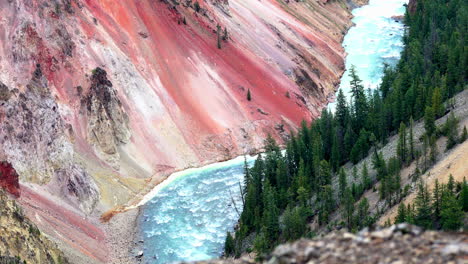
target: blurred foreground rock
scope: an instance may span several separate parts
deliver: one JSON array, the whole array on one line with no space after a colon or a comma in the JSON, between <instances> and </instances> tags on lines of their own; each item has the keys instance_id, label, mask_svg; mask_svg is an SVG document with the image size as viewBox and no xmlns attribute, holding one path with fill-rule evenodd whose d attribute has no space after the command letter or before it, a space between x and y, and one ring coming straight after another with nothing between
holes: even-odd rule
<instances>
[{"instance_id":1,"label":"blurred foreground rock","mask_svg":"<svg viewBox=\"0 0 468 264\"><path fill-rule=\"evenodd\" d=\"M414 263L434 263L455 264L468 263L468 233L448 233L433 231L424 231L418 227L406 224L399 224L388 228L380 229L370 232L365 229L357 234L343 232L334 232L322 238L311 240L302 239L291 244L280 245L262 262L270 264L303 263L325 263L329 264L342 263L354 263L358 264L383 263L401 264ZM240 259L229 259L205 261L196 263L256 263L254 259L247 256Z\"/></svg>"}]
</instances>

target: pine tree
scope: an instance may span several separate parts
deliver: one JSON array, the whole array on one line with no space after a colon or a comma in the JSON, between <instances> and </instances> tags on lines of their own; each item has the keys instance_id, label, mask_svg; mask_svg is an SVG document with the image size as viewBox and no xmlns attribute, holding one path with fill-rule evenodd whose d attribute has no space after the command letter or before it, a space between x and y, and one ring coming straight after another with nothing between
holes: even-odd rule
<instances>
[{"instance_id":1,"label":"pine tree","mask_svg":"<svg viewBox=\"0 0 468 264\"><path fill-rule=\"evenodd\" d=\"M466 212L468 211L468 185L466 180L464 176L462 187L460 194L460 204L462 208L463 211Z\"/></svg>"},{"instance_id":2,"label":"pine tree","mask_svg":"<svg viewBox=\"0 0 468 264\"><path fill-rule=\"evenodd\" d=\"M335 203L333 199L333 191L331 186L329 185L325 185L327 186L322 186L321 190L319 194L320 198L319 201L320 201L319 222L322 225L328 223L329 215L334 211L335 207Z\"/></svg>"},{"instance_id":3,"label":"pine tree","mask_svg":"<svg viewBox=\"0 0 468 264\"><path fill-rule=\"evenodd\" d=\"M454 192L455 182L452 173L451 175L450 173L449 178L446 188L448 192L448 193L453 194L454 194Z\"/></svg>"},{"instance_id":4,"label":"pine tree","mask_svg":"<svg viewBox=\"0 0 468 264\"><path fill-rule=\"evenodd\" d=\"M279 224L278 220L279 215L275 197L275 193L274 189L267 180L264 185L264 196L263 198L265 207L263 215L264 223L265 237L269 244L275 242L279 234Z\"/></svg>"},{"instance_id":5,"label":"pine tree","mask_svg":"<svg viewBox=\"0 0 468 264\"><path fill-rule=\"evenodd\" d=\"M250 89L248 89L247 94L247 100L250 101L252 100L251 95Z\"/></svg>"},{"instance_id":6,"label":"pine tree","mask_svg":"<svg viewBox=\"0 0 468 264\"><path fill-rule=\"evenodd\" d=\"M446 148L447 150L452 148L454 146L459 142L458 135L458 119L457 119L452 111L446 121L445 127L446 133L448 138Z\"/></svg>"},{"instance_id":7,"label":"pine tree","mask_svg":"<svg viewBox=\"0 0 468 264\"><path fill-rule=\"evenodd\" d=\"M435 133L436 129L435 122L435 118L434 111L432 107L426 107L424 119L424 122L426 133L429 137L433 135Z\"/></svg>"},{"instance_id":8,"label":"pine tree","mask_svg":"<svg viewBox=\"0 0 468 264\"><path fill-rule=\"evenodd\" d=\"M362 182L364 190L366 190L370 188L371 186L371 180L370 180L368 171L367 164L368 163L364 162L362 170Z\"/></svg>"},{"instance_id":9,"label":"pine tree","mask_svg":"<svg viewBox=\"0 0 468 264\"><path fill-rule=\"evenodd\" d=\"M436 135L432 135L430 139L430 159L433 165L436 162L438 154L437 144L437 140L435 136Z\"/></svg>"},{"instance_id":10,"label":"pine tree","mask_svg":"<svg viewBox=\"0 0 468 264\"><path fill-rule=\"evenodd\" d=\"M247 193L247 189L249 184L251 180L251 176L250 174L248 165L246 156L244 156L244 182L243 193L245 194Z\"/></svg>"},{"instance_id":11,"label":"pine tree","mask_svg":"<svg viewBox=\"0 0 468 264\"><path fill-rule=\"evenodd\" d=\"M437 88L435 89L434 89L432 97L432 108L434 111L436 117L439 117L443 115L444 113L444 108L442 103L442 99L441 95L440 90L441 89Z\"/></svg>"},{"instance_id":12,"label":"pine tree","mask_svg":"<svg viewBox=\"0 0 468 264\"><path fill-rule=\"evenodd\" d=\"M331 171L329 165L329 164L326 160L322 160L320 163L320 171L318 180L319 186L327 185L331 184Z\"/></svg>"},{"instance_id":13,"label":"pine tree","mask_svg":"<svg viewBox=\"0 0 468 264\"><path fill-rule=\"evenodd\" d=\"M428 229L432 227L432 222L431 217L432 215L430 199L430 194L425 185L421 182L419 184L417 196L415 202L416 207L415 224L416 224L424 228Z\"/></svg>"},{"instance_id":14,"label":"pine tree","mask_svg":"<svg viewBox=\"0 0 468 264\"><path fill-rule=\"evenodd\" d=\"M406 212L406 207L404 203L400 203L399 207L398 208L398 212L397 216L395 220L395 224L401 223L405 222L407 217Z\"/></svg>"},{"instance_id":15,"label":"pine tree","mask_svg":"<svg viewBox=\"0 0 468 264\"><path fill-rule=\"evenodd\" d=\"M432 203L433 207L433 211L436 218L439 218L440 216L441 205L442 195L442 186L439 185L438 179L436 179L435 182L433 193L433 201Z\"/></svg>"},{"instance_id":16,"label":"pine tree","mask_svg":"<svg viewBox=\"0 0 468 264\"><path fill-rule=\"evenodd\" d=\"M410 224L414 224L415 223L414 216L414 206L412 207L409 203L407 206L406 213L405 222Z\"/></svg>"},{"instance_id":17,"label":"pine tree","mask_svg":"<svg viewBox=\"0 0 468 264\"><path fill-rule=\"evenodd\" d=\"M259 253L262 254L263 254L267 253L270 247L270 245L266 237L266 231L263 229L262 229L259 234L256 235L254 241L254 250Z\"/></svg>"},{"instance_id":18,"label":"pine tree","mask_svg":"<svg viewBox=\"0 0 468 264\"><path fill-rule=\"evenodd\" d=\"M347 186L346 175L344 170L343 167L342 167L339 172L339 182L340 194L341 198L343 198L345 193L345 190Z\"/></svg>"},{"instance_id":19,"label":"pine tree","mask_svg":"<svg viewBox=\"0 0 468 264\"><path fill-rule=\"evenodd\" d=\"M289 206L285 211L283 218L283 224L284 228L282 233L286 241L290 241L298 239L305 233L306 229L306 218L302 216L301 212L301 208L297 207L291 209Z\"/></svg>"},{"instance_id":20,"label":"pine tree","mask_svg":"<svg viewBox=\"0 0 468 264\"><path fill-rule=\"evenodd\" d=\"M226 41L228 40L228 34L226 26L224 29L223 36L223 40Z\"/></svg>"},{"instance_id":21,"label":"pine tree","mask_svg":"<svg viewBox=\"0 0 468 264\"><path fill-rule=\"evenodd\" d=\"M229 231L227 234L225 242L225 256L233 256L235 252L235 243L234 239Z\"/></svg>"},{"instance_id":22,"label":"pine tree","mask_svg":"<svg viewBox=\"0 0 468 264\"><path fill-rule=\"evenodd\" d=\"M218 49L221 49L221 27L218 23L217 28L217 45Z\"/></svg>"},{"instance_id":23,"label":"pine tree","mask_svg":"<svg viewBox=\"0 0 468 264\"><path fill-rule=\"evenodd\" d=\"M453 194L448 193L445 195L443 195L441 210L441 218L442 228L445 230L458 230L463 224L462 220L464 215L461 206L458 202Z\"/></svg>"},{"instance_id":24,"label":"pine tree","mask_svg":"<svg viewBox=\"0 0 468 264\"><path fill-rule=\"evenodd\" d=\"M200 5L198 1L197 0L194 4L195 11L198 13L201 9Z\"/></svg>"},{"instance_id":25,"label":"pine tree","mask_svg":"<svg viewBox=\"0 0 468 264\"><path fill-rule=\"evenodd\" d=\"M413 159L414 161L415 155L414 136L413 129L414 125L414 121L412 117L410 119L409 136L409 153L411 162Z\"/></svg>"},{"instance_id":26,"label":"pine tree","mask_svg":"<svg viewBox=\"0 0 468 264\"><path fill-rule=\"evenodd\" d=\"M363 128L365 123L365 119L367 115L367 101L366 96L364 92L364 86L362 85L362 81L357 74L355 66L351 66L350 73L349 75L351 79L350 84L351 92L353 100L354 105L353 107L354 111L353 122L353 127L355 131L359 131Z\"/></svg>"},{"instance_id":27,"label":"pine tree","mask_svg":"<svg viewBox=\"0 0 468 264\"><path fill-rule=\"evenodd\" d=\"M382 156L382 153L377 153L377 150L374 150L374 153L372 159L372 163L373 167L377 172L377 179L380 180L382 179L386 176L387 172L386 163Z\"/></svg>"},{"instance_id":28,"label":"pine tree","mask_svg":"<svg viewBox=\"0 0 468 264\"><path fill-rule=\"evenodd\" d=\"M346 99L343 93L343 89L339 89L337 98L337 102L335 114L338 125L342 127L343 129L347 127L347 123L346 123L348 118L349 112L347 105Z\"/></svg>"},{"instance_id":29,"label":"pine tree","mask_svg":"<svg viewBox=\"0 0 468 264\"><path fill-rule=\"evenodd\" d=\"M353 226L353 222L354 204L354 198L350 189L346 187L344 199L343 214L344 217L347 225L348 230L352 230Z\"/></svg>"},{"instance_id":30,"label":"pine tree","mask_svg":"<svg viewBox=\"0 0 468 264\"><path fill-rule=\"evenodd\" d=\"M341 161L341 157L339 147L338 135L337 134L335 130L333 133L333 135L332 146L330 162L332 167L334 171L337 171L338 166L339 166Z\"/></svg>"},{"instance_id":31,"label":"pine tree","mask_svg":"<svg viewBox=\"0 0 468 264\"><path fill-rule=\"evenodd\" d=\"M354 181L357 180L357 168L355 165L353 168L353 179Z\"/></svg>"},{"instance_id":32,"label":"pine tree","mask_svg":"<svg viewBox=\"0 0 468 264\"><path fill-rule=\"evenodd\" d=\"M359 229L361 229L370 225L371 223L369 213L369 205L368 201L366 197L365 197L359 202L358 206L357 219L356 223L358 223L359 227Z\"/></svg>"},{"instance_id":33,"label":"pine tree","mask_svg":"<svg viewBox=\"0 0 468 264\"><path fill-rule=\"evenodd\" d=\"M406 127L404 123L402 122L401 124L400 122L399 137L397 149L397 153L401 163L403 164L406 163L407 159L406 160L407 152L407 148L406 131Z\"/></svg>"},{"instance_id":34,"label":"pine tree","mask_svg":"<svg viewBox=\"0 0 468 264\"><path fill-rule=\"evenodd\" d=\"M460 143L462 143L468 138L468 134L466 126L464 126L462 135L460 139Z\"/></svg>"}]
</instances>

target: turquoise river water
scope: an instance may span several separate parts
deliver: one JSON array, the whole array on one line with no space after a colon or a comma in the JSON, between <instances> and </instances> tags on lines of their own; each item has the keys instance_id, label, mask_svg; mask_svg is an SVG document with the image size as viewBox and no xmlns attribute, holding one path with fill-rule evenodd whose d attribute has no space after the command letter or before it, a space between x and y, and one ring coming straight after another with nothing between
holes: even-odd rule
<instances>
[{"instance_id":1,"label":"turquoise river water","mask_svg":"<svg viewBox=\"0 0 468 264\"><path fill-rule=\"evenodd\" d=\"M150 264L209 259L222 255L226 231L232 231L239 217L241 206L239 184L243 182L243 172L244 158L240 157L229 161L218 163L195 169L191 169L171 175L166 181L151 192L150 197L146 197L147 202L142 206L142 210L138 221L141 239L143 243L143 262ZM404 15L404 5L408 0L370 0L369 5L353 10L355 26L351 28L345 37L343 44L348 54L346 61L347 70L354 64L366 87L376 88L382 75L384 61L392 66L397 62L403 46L401 40L404 30L403 24L391 18L396 15ZM342 78L340 88L344 89L345 94L349 93L349 79L346 72ZM254 157L247 156L249 166L253 163Z\"/></svg>"}]
</instances>

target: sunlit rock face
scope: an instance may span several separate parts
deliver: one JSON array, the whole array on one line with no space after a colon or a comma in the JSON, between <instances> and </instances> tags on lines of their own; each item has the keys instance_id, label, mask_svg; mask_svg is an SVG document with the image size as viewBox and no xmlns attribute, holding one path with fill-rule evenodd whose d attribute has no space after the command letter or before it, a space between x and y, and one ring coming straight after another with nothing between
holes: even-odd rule
<instances>
[{"instance_id":1,"label":"sunlit rock face","mask_svg":"<svg viewBox=\"0 0 468 264\"><path fill-rule=\"evenodd\" d=\"M262 137L270 132L280 139L279 124L287 131L295 128L302 119L309 120L316 117L335 87L343 70L343 51L340 44L343 34L350 25L348 9L333 1L327 3L317 2L248 1L244 0L199 2L199 8L191 1L32 1L1 1L2 19L0 25L2 42L0 79L9 87L25 87L36 64L40 64L52 93L60 105L58 111L72 128L83 152L91 152L113 168L127 170L137 162L145 177L164 170L184 167L231 157L261 147ZM92 96L95 80L92 72L97 66L105 71L113 89L112 113ZM227 36L218 50L216 30L219 23L223 35L226 27ZM87 105L84 113L80 112L83 98L94 101ZM252 102L246 99L247 89L252 92ZM121 151L125 153L126 161L120 160Z\"/></svg>"},{"instance_id":2,"label":"sunlit rock face","mask_svg":"<svg viewBox=\"0 0 468 264\"><path fill-rule=\"evenodd\" d=\"M113 177L136 178L161 177L174 170L224 159L260 149L268 132L280 141L303 120L316 118L334 90L344 69L344 53L340 43L344 34L351 24L349 7L338 1L256 1L244 0L174 1L152 1L12 0L0 2L0 81L5 84L0 87L0 99L7 102L3 107L5 122L1 124L2 150L20 176L20 180L44 185L57 182L64 197L72 197L72 204L85 203L88 211L103 193L103 205L108 208L122 202L110 191ZM122 192L137 192L138 188L134 185L122 188ZM10 121L13 112L25 119ZM70 168L70 175L64 176L63 168ZM247 100L246 94L250 90L253 99ZM37 144L28 149L30 142ZM75 179L71 185L65 181Z\"/></svg>"},{"instance_id":3,"label":"sunlit rock face","mask_svg":"<svg viewBox=\"0 0 468 264\"><path fill-rule=\"evenodd\" d=\"M102 69L98 67L93 72L91 79L91 86L87 94L82 97L81 105L87 119L88 134L87 135L88 140L94 147L97 153L116 169L118 169L120 157L117 151L117 146L128 143L130 136L130 132L128 126L128 117L124 110L115 90L113 89L112 84L107 78L107 73Z\"/></svg>"}]
</instances>

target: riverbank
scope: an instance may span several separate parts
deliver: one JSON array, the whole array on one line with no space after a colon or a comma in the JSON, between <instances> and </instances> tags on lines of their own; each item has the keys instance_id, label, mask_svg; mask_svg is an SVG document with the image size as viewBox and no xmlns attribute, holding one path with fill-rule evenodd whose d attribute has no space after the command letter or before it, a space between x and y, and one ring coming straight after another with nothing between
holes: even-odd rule
<instances>
[{"instance_id":1,"label":"riverbank","mask_svg":"<svg viewBox=\"0 0 468 264\"><path fill-rule=\"evenodd\" d=\"M137 257L138 253L141 249L142 244L139 239L138 218L140 214L140 208L134 208L134 209L123 212L114 216L108 223L105 228L107 235L108 233L106 244L107 242L109 253L109 263L130 264L134 264L138 259Z\"/></svg>"}]
</instances>

